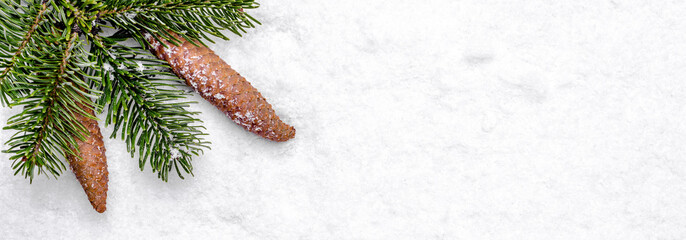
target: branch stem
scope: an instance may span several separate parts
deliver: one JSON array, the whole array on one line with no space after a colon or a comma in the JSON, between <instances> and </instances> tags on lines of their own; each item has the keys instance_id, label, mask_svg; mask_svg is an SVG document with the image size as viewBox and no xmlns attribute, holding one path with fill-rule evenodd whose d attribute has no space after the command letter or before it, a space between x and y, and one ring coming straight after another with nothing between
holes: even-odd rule
<instances>
[{"instance_id":1,"label":"branch stem","mask_svg":"<svg viewBox=\"0 0 686 240\"><path fill-rule=\"evenodd\" d=\"M63 76L65 72L66 66L71 55L71 49L78 35L73 33L64 51L56 81L53 83L53 87L51 91L48 95L48 102L45 106L48 108L42 121L40 132L38 134L35 146L34 146L30 155L31 156L25 157L24 161L28 160L30 163L35 164L35 156L39 151L43 140L45 136L45 132L50 121L49 121L54 111L54 106L55 100L59 86L64 80Z\"/></svg>"},{"instance_id":2,"label":"branch stem","mask_svg":"<svg viewBox=\"0 0 686 240\"><path fill-rule=\"evenodd\" d=\"M26 36L15 53L13 55L10 61L10 66L6 67L0 76L0 83L1 85L4 79L7 75L8 75L9 71L13 68L16 63L16 59L22 51L26 46L30 40L32 35L38 26L41 20L43 15L47 9L47 2L43 2L41 8L41 9L35 19L34 22L27 33Z\"/></svg>"}]
</instances>

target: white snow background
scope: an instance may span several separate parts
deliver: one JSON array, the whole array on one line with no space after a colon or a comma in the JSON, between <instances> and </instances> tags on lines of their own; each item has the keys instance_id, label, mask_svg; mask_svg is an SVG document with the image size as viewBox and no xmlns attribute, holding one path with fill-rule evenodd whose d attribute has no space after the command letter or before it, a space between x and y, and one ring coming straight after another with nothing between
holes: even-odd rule
<instances>
[{"instance_id":1,"label":"white snow background","mask_svg":"<svg viewBox=\"0 0 686 240\"><path fill-rule=\"evenodd\" d=\"M296 139L274 144L242 129L197 95L195 108L208 129L213 148L193 162L195 176L182 181L174 175L167 184L157 179L148 166L142 173L119 139L106 139L110 176L107 213L96 214L72 173L66 172L57 180L38 177L31 186L22 176L13 176L7 154L0 154L0 239L470 239L686 239L686 1L600 0L560 1L431 0L361 1L263 0L254 14L264 24L244 36L210 46L261 91L284 121L297 127ZM21 109L0 109L2 125ZM0 140L4 143L13 132L1 131ZM109 137L112 127L102 129Z\"/></svg>"}]
</instances>

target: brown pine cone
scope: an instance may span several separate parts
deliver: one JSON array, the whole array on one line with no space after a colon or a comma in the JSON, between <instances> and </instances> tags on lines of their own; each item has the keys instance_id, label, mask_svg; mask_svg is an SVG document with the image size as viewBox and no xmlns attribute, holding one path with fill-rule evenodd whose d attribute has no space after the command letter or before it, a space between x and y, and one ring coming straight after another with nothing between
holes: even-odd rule
<instances>
[{"instance_id":1,"label":"brown pine cone","mask_svg":"<svg viewBox=\"0 0 686 240\"><path fill-rule=\"evenodd\" d=\"M106 210L106 203L108 187L108 174L104 143L102 137L97 121L82 115L78 114L74 117L88 130L89 134L85 138L85 142L77 138L75 140L80 151L79 155L81 158L71 155L68 159L72 170L81 184L87 196L93 207L97 212L102 213ZM83 108L92 115L94 110Z\"/></svg>"},{"instance_id":2,"label":"brown pine cone","mask_svg":"<svg viewBox=\"0 0 686 240\"><path fill-rule=\"evenodd\" d=\"M175 34L171 33L181 43L177 46L162 39L168 47L167 49L149 34L145 35L152 48L153 53L160 59L167 61L175 73L180 77L186 80L187 85L192 87L201 94L203 98L210 102L243 128L267 139L275 141L287 141L295 136L295 128L281 121L265 98L243 77L232 68L211 50L200 43L196 46Z\"/></svg>"}]
</instances>

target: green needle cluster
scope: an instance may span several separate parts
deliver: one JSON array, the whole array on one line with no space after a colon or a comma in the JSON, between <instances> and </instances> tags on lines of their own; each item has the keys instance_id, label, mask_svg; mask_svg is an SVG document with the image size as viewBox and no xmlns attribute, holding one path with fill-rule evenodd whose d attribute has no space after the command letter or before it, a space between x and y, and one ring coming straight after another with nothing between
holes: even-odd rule
<instances>
[{"instance_id":1,"label":"green needle cluster","mask_svg":"<svg viewBox=\"0 0 686 240\"><path fill-rule=\"evenodd\" d=\"M148 34L176 43L169 33L174 32L191 41L211 41L211 37L230 39L223 33L230 32L239 36L258 22L245 11L260 6L253 1L245 0L206 1L194 0L175 1L167 0L120 1L24 0L0 0L0 38L3 42L0 46L0 102L3 106L23 108L21 112L11 117L3 129L15 132L6 143L13 170L31 180L40 173L57 177L66 169L65 157L78 154L78 149L73 147L77 138L83 139L87 131L73 116L82 115L95 119L86 109L92 109L106 116L105 124L114 126L113 138L118 137L124 140L132 157L138 156L141 171L148 165L162 180L167 181L172 168L182 179L184 174L192 174L192 158L201 154L210 144L202 138L206 134L201 121L196 117L198 113L189 110L194 103L186 100L188 93L182 89L183 81L174 75L165 62L156 59L150 52L144 35ZM140 45L124 44L131 38Z\"/></svg>"}]
</instances>

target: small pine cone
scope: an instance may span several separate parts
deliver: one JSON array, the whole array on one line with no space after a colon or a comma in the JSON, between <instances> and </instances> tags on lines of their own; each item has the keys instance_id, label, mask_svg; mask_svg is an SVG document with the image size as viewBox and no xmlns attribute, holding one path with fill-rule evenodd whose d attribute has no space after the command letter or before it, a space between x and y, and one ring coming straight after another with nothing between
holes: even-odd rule
<instances>
[{"instance_id":1,"label":"small pine cone","mask_svg":"<svg viewBox=\"0 0 686 240\"><path fill-rule=\"evenodd\" d=\"M85 142L77 138L75 140L78 146L81 159L75 156L70 156L68 159L72 170L82 186L87 196L93 207L97 212L102 213L106 210L106 203L108 187L108 174L104 143L102 137L97 121L82 115L78 114L74 117L88 130L89 134L85 138ZM83 108L92 115L94 111Z\"/></svg>"},{"instance_id":2,"label":"small pine cone","mask_svg":"<svg viewBox=\"0 0 686 240\"><path fill-rule=\"evenodd\" d=\"M167 61L175 73L180 77L186 80L186 84L192 87L201 94L203 98L210 102L243 128L267 139L280 142L289 140L295 136L295 128L281 121L265 98L243 77L232 68L211 50L200 43L196 46L175 34L171 33L181 43L177 46L162 39L168 49L150 35L146 33L146 38L152 48L153 53L160 59Z\"/></svg>"}]
</instances>

